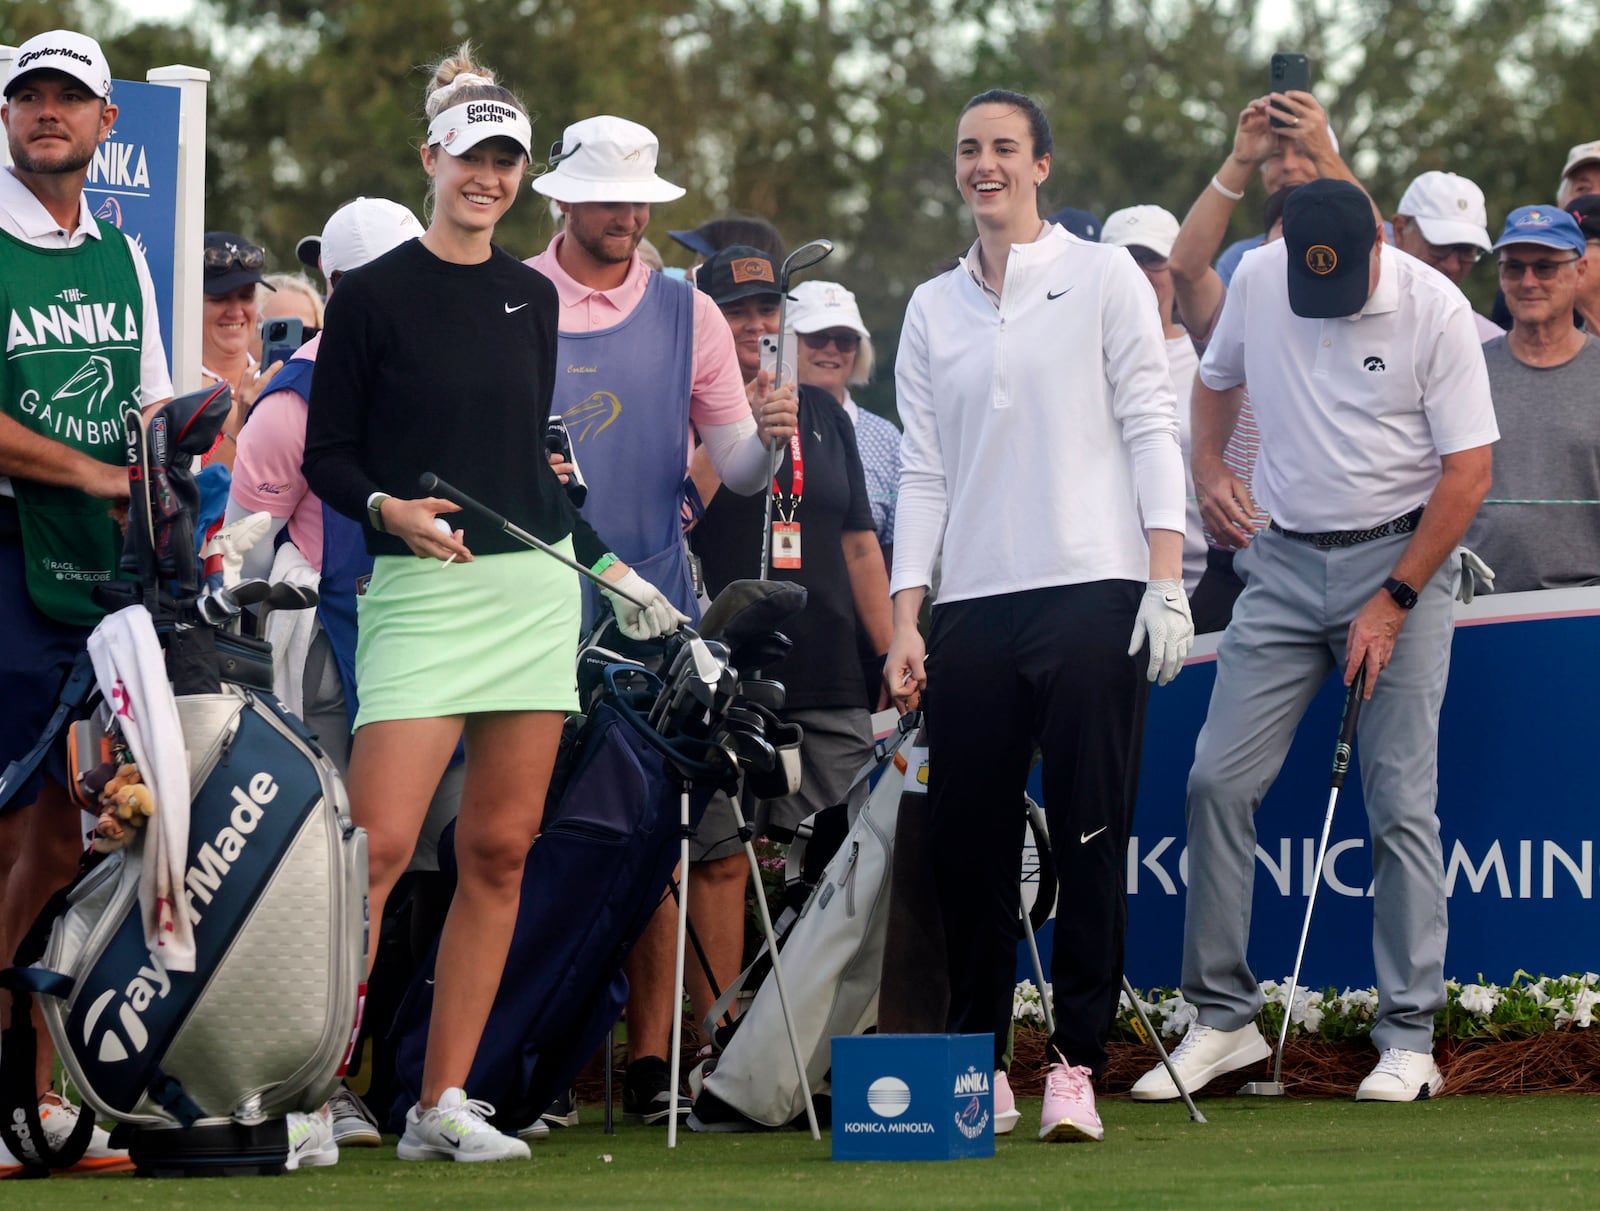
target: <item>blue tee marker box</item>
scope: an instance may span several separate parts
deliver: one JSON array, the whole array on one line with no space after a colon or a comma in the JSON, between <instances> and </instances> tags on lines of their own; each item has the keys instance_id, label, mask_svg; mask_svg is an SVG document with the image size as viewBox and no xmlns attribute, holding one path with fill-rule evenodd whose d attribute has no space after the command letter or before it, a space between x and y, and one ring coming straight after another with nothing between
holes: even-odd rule
<instances>
[{"instance_id":1,"label":"blue tee marker box","mask_svg":"<svg viewBox=\"0 0 1600 1211\"><path fill-rule=\"evenodd\" d=\"M993 1111L993 1035L876 1035L832 1038L832 1159L864 1161L946 1160L995 1155Z\"/></svg>"}]
</instances>

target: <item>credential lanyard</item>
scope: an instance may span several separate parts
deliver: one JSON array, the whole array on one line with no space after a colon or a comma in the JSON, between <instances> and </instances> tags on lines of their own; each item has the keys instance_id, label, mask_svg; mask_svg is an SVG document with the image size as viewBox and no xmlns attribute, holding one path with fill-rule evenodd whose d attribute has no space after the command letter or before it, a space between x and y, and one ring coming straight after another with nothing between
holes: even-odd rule
<instances>
[{"instance_id":1,"label":"credential lanyard","mask_svg":"<svg viewBox=\"0 0 1600 1211\"><path fill-rule=\"evenodd\" d=\"M778 515L784 523L793 523L794 515L802 499L804 483L804 465L798 429L789 440L789 450L791 465L791 490L788 496L787 511L784 506L784 497L775 474L772 486L775 508Z\"/></svg>"}]
</instances>

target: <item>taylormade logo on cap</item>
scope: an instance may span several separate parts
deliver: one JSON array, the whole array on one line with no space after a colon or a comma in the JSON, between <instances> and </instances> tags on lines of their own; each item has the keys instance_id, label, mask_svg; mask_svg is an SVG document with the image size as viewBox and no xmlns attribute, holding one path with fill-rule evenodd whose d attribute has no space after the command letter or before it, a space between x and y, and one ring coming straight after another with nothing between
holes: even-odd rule
<instances>
[{"instance_id":1,"label":"taylormade logo on cap","mask_svg":"<svg viewBox=\"0 0 1600 1211\"><path fill-rule=\"evenodd\" d=\"M52 70L61 72L77 80L102 100L110 97L111 81L108 63L98 43L88 36L70 30L55 30L34 36L23 43L11 65L3 92L9 97L20 78L33 71Z\"/></svg>"}]
</instances>

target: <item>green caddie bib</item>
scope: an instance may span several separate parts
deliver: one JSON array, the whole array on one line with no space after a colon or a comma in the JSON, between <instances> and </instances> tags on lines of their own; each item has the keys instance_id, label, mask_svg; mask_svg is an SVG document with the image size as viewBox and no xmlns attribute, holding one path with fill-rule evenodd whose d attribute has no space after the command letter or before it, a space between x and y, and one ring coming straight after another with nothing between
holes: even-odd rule
<instances>
[{"instance_id":1,"label":"green caddie bib","mask_svg":"<svg viewBox=\"0 0 1600 1211\"><path fill-rule=\"evenodd\" d=\"M143 301L132 255L120 230L99 222L100 235L70 249L40 249L0 230L0 323L5 334L5 354L0 363L0 412L30 429L111 465L125 461L124 415L140 407ZM94 584L115 578L123 541L106 502L77 490L13 476L11 482L18 504L29 596L42 612L64 623L92 627L104 614L90 598Z\"/></svg>"}]
</instances>

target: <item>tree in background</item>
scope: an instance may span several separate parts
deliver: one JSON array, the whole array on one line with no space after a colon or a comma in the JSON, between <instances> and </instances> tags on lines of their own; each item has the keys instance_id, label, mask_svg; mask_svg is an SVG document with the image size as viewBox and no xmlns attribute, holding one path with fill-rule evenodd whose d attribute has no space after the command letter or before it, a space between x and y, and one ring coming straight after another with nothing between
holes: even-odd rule
<instances>
[{"instance_id":1,"label":"tree in background","mask_svg":"<svg viewBox=\"0 0 1600 1211\"><path fill-rule=\"evenodd\" d=\"M651 232L671 263L688 261L664 233L734 209L771 217L792 245L826 234L839 250L821 271L858 293L883 366L863 402L892 414L892 359L906 296L973 239L954 188L950 146L956 113L970 95L997 84L1038 94L1052 117L1058 146L1046 201L1105 213L1133 203L1158 203L1181 215L1227 151L1237 110L1265 88L1272 49L1303 50L1348 159L1387 213L1416 172L1442 167L1473 177L1488 194L1492 224L1514 205L1551 198L1565 148L1600 134L1588 89L1597 52L1594 17L1554 0L1314 0L1288 14L1243 0L531 0L198 0L198 18L184 29L138 21L107 0L12 0L0 37L15 42L51 26L72 25L98 33L121 74L138 79L146 66L186 61L212 70L207 226L248 232L270 248L276 268L294 268L292 248L342 201L361 194L389 196L422 210L422 179L416 168L424 62L467 36L536 115L536 146L552 143L571 120L608 111L647 123L662 140L661 172L690 190L682 201L656 208ZM507 250L527 257L547 243L554 222L531 193L498 230ZM1259 230L1259 189L1236 212L1234 237ZM1467 292L1484 308L1495 286L1483 268L1468 278Z\"/></svg>"}]
</instances>

